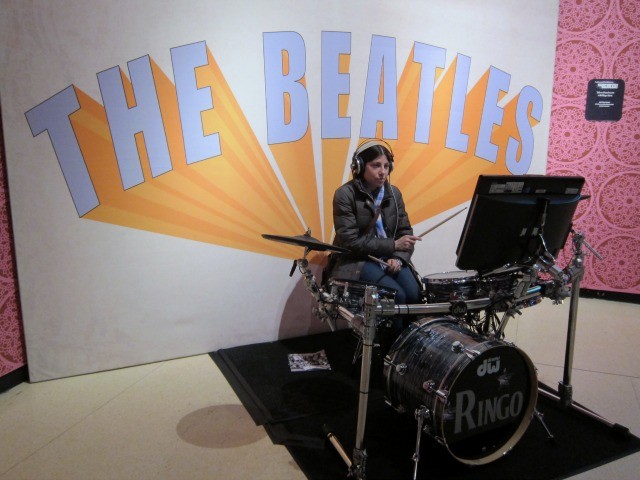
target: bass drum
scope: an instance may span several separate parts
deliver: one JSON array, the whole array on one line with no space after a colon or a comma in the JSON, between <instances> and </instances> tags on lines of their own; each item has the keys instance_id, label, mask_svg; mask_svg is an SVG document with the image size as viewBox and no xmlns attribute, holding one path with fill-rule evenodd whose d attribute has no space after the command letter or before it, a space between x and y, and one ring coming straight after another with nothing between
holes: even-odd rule
<instances>
[{"instance_id":1,"label":"bass drum","mask_svg":"<svg viewBox=\"0 0 640 480\"><path fill-rule=\"evenodd\" d=\"M460 462L472 465L486 464L498 459L511 450L525 432L532 418L537 398L537 379L534 366L526 354L516 347L503 341L489 339L468 330L452 317L424 318L413 323L398 337L385 359L384 372L387 400L395 409L412 413L424 406L430 411L425 421L426 431L443 445Z\"/></svg>"}]
</instances>

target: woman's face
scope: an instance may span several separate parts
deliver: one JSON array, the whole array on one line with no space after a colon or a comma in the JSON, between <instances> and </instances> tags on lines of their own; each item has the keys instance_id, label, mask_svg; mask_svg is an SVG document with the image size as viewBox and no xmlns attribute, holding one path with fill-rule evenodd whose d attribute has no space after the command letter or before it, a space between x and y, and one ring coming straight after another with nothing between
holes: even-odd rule
<instances>
[{"instance_id":1,"label":"woman's face","mask_svg":"<svg viewBox=\"0 0 640 480\"><path fill-rule=\"evenodd\" d=\"M377 188L383 185L387 179L389 174L390 163L385 155L381 155L371 161L366 163L364 168L363 179L368 186L372 188Z\"/></svg>"}]
</instances>

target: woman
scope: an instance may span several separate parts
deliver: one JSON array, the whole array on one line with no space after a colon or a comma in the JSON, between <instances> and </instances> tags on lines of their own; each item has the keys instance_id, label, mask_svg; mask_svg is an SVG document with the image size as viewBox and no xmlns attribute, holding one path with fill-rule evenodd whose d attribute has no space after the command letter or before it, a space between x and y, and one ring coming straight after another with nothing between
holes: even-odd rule
<instances>
[{"instance_id":1,"label":"woman","mask_svg":"<svg viewBox=\"0 0 640 480\"><path fill-rule=\"evenodd\" d=\"M346 280L358 280L396 290L396 304L420 303L420 287L409 264L414 246L420 238L414 235L400 191L389 183L389 175L393 168L393 155L387 143L376 139L363 142L354 153L351 166L353 179L336 190L333 201L333 215L336 235L334 241L335 245L348 249L352 253L335 255L335 264L330 277Z\"/></svg>"}]
</instances>

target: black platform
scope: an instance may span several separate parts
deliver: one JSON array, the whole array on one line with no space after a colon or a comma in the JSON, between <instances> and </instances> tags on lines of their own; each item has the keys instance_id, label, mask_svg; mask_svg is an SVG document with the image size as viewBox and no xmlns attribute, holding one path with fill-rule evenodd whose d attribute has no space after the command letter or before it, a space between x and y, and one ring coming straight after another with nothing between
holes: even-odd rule
<instances>
[{"instance_id":1,"label":"black platform","mask_svg":"<svg viewBox=\"0 0 640 480\"><path fill-rule=\"evenodd\" d=\"M313 480L332 480L347 477L347 467L323 434L325 424L341 442L349 456L353 451L357 418L359 363L353 364L353 354L357 339L350 330L220 350L210 354L256 423L263 426L274 443L285 445L307 477ZM521 439L509 453L502 458L486 465L472 467L457 461L443 447L430 437L423 435L418 478L439 479L528 479L537 480L565 478L640 451L640 440L620 425L612 428L572 409L563 409L545 397L539 396L537 407L554 436L553 440L549 439L541 423L534 419ZM416 423L412 416L399 414L385 404L381 380L382 361L375 357L365 436L365 446L368 457L366 471L368 480L396 480L412 478L416 431ZM325 349L332 370L291 373L288 364L288 354L317 352Z\"/></svg>"}]
</instances>

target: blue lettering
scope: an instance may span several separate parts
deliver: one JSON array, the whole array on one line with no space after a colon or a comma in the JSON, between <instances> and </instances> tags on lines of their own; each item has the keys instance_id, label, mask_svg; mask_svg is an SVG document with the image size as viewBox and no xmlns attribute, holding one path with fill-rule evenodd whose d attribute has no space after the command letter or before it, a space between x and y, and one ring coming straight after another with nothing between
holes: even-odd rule
<instances>
[{"instance_id":1,"label":"blue lettering","mask_svg":"<svg viewBox=\"0 0 640 480\"><path fill-rule=\"evenodd\" d=\"M469 76L471 58L464 55L457 55L456 68L454 79L453 91L445 147L463 152L468 150L468 135L461 132L464 111L466 102L466 98Z\"/></svg>"},{"instance_id":2,"label":"blue lettering","mask_svg":"<svg viewBox=\"0 0 640 480\"><path fill-rule=\"evenodd\" d=\"M435 78L436 68L445 68L446 54L446 50L442 48L415 42L413 58L414 62L421 64L421 70L414 140L418 143L429 143L431 121L432 117L433 102L435 90Z\"/></svg>"},{"instance_id":3,"label":"blue lettering","mask_svg":"<svg viewBox=\"0 0 640 480\"><path fill-rule=\"evenodd\" d=\"M395 39L374 35L372 39L366 84L360 135L361 138L376 137L377 123L382 121L383 127L382 137L396 140L398 131L397 116L397 81L396 62Z\"/></svg>"},{"instance_id":4,"label":"blue lettering","mask_svg":"<svg viewBox=\"0 0 640 480\"><path fill-rule=\"evenodd\" d=\"M309 117L309 105L307 92L305 87L301 82L305 74L306 60L304 41L298 33L292 32L274 32L263 34L267 121L267 140L269 144L274 144L297 141L303 137L308 129ZM290 101L290 121L286 122L286 96ZM284 51L289 61L285 62Z\"/></svg>"},{"instance_id":5,"label":"blue lettering","mask_svg":"<svg viewBox=\"0 0 640 480\"><path fill-rule=\"evenodd\" d=\"M489 73L488 83L485 96L475 155L489 161L495 163L497 159L498 150L498 146L491 142L491 138L493 131L493 126L502 124L504 112L503 108L498 106L500 92L508 92L510 83L510 75L491 66Z\"/></svg>"},{"instance_id":6,"label":"blue lettering","mask_svg":"<svg viewBox=\"0 0 640 480\"><path fill-rule=\"evenodd\" d=\"M213 109L213 104L210 87L198 88L194 69L208 64L207 54L205 42L196 43L171 49L171 54L180 116L183 134L187 164L195 163L205 159L221 155L219 133L204 135L201 115L203 111Z\"/></svg>"},{"instance_id":7,"label":"blue lettering","mask_svg":"<svg viewBox=\"0 0 640 480\"><path fill-rule=\"evenodd\" d=\"M351 117L339 117L339 101L340 95L348 95L350 91L350 77L348 73L339 73L340 55L351 53L350 43L351 39L351 34L347 32L322 32L322 52L321 83L322 87L321 100L322 104L321 113L321 135L323 139L338 138L349 138L351 134Z\"/></svg>"},{"instance_id":8,"label":"blue lettering","mask_svg":"<svg viewBox=\"0 0 640 480\"><path fill-rule=\"evenodd\" d=\"M136 105L129 109L119 66L98 73L98 80L109 125L124 189L132 187L144 181L140 158L135 139L135 134L143 132L152 176L155 177L172 170L171 161L149 57L145 56L127 63L135 96Z\"/></svg>"},{"instance_id":9,"label":"blue lettering","mask_svg":"<svg viewBox=\"0 0 640 480\"><path fill-rule=\"evenodd\" d=\"M537 121L540 121L542 113L542 98L538 90L530 86L526 86L521 90L518 100L516 110L516 124L521 138L521 142L511 137L509 138L506 153L506 164L509 171L515 175L525 174L529 169L533 158L534 142L533 130L529 118L529 107L531 104L531 117ZM521 153L518 159L518 149L521 145Z\"/></svg>"},{"instance_id":10,"label":"blue lettering","mask_svg":"<svg viewBox=\"0 0 640 480\"><path fill-rule=\"evenodd\" d=\"M69 118L72 113L80 109L80 107L74 87L70 86L32 109L25 114L31 130L34 137L47 130L74 204L79 216L81 217L99 205L97 196Z\"/></svg>"}]
</instances>

